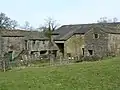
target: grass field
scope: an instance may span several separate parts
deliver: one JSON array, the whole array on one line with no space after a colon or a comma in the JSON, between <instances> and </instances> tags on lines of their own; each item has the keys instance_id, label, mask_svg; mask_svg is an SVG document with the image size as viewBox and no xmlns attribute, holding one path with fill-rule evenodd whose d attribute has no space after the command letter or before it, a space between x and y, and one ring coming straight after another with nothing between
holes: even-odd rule
<instances>
[{"instance_id":1,"label":"grass field","mask_svg":"<svg viewBox=\"0 0 120 90\"><path fill-rule=\"evenodd\" d=\"M15 70L7 72L0 72L0 90L120 90L120 59L118 56L117 58L107 59L102 61L92 62L84 62L76 64L60 66L52 66L41 68L27 68L20 70L15 71Z\"/></svg>"}]
</instances>

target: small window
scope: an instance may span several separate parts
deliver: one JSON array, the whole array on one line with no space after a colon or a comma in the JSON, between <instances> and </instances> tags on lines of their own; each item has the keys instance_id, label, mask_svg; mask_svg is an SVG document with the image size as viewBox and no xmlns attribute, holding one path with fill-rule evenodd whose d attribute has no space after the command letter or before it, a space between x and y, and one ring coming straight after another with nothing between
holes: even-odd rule
<instances>
[{"instance_id":1,"label":"small window","mask_svg":"<svg viewBox=\"0 0 120 90\"><path fill-rule=\"evenodd\" d=\"M43 41L43 44L45 44L45 41Z\"/></svg>"},{"instance_id":2,"label":"small window","mask_svg":"<svg viewBox=\"0 0 120 90\"><path fill-rule=\"evenodd\" d=\"M27 49L27 40L25 40L25 49Z\"/></svg>"},{"instance_id":3,"label":"small window","mask_svg":"<svg viewBox=\"0 0 120 90\"><path fill-rule=\"evenodd\" d=\"M98 34L94 34L94 38L99 38L99 35Z\"/></svg>"},{"instance_id":4,"label":"small window","mask_svg":"<svg viewBox=\"0 0 120 90\"><path fill-rule=\"evenodd\" d=\"M84 48L82 48L82 51L84 57Z\"/></svg>"},{"instance_id":5,"label":"small window","mask_svg":"<svg viewBox=\"0 0 120 90\"><path fill-rule=\"evenodd\" d=\"M13 51L9 51L8 54L9 60L12 61L13 59L12 60L13 56L12 58ZM7 57L7 54L6 55Z\"/></svg>"},{"instance_id":6,"label":"small window","mask_svg":"<svg viewBox=\"0 0 120 90\"><path fill-rule=\"evenodd\" d=\"M47 50L43 50L45 51L40 51L40 54L44 54L47 53Z\"/></svg>"},{"instance_id":7,"label":"small window","mask_svg":"<svg viewBox=\"0 0 120 90\"><path fill-rule=\"evenodd\" d=\"M33 40L33 46L35 44L35 40Z\"/></svg>"},{"instance_id":8,"label":"small window","mask_svg":"<svg viewBox=\"0 0 120 90\"><path fill-rule=\"evenodd\" d=\"M67 53L67 56L70 57L71 57L71 53Z\"/></svg>"},{"instance_id":9,"label":"small window","mask_svg":"<svg viewBox=\"0 0 120 90\"><path fill-rule=\"evenodd\" d=\"M89 50L88 49L89 55L93 55L93 50Z\"/></svg>"}]
</instances>

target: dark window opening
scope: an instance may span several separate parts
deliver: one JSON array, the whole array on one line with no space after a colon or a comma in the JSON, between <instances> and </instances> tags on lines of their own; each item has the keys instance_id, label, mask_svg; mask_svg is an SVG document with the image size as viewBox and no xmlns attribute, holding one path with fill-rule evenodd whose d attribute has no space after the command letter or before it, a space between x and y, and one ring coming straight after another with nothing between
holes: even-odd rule
<instances>
[{"instance_id":1,"label":"dark window opening","mask_svg":"<svg viewBox=\"0 0 120 90\"><path fill-rule=\"evenodd\" d=\"M57 55L57 50L53 50L53 53L56 58Z\"/></svg>"},{"instance_id":2,"label":"dark window opening","mask_svg":"<svg viewBox=\"0 0 120 90\"><path fill-rule=\"evenodd\" d=\"M92 55L93 55L93 50L88 50L89 54Z\"/></svg>"},{"instance_id":3,"label":"dark window opening","mask_svg":"<svg viewBox=\"0 0 120 90\"><path fill-rule=\"evenodd\" d=\"M40 54L46 54L47 52L47 50L43 51L40 51Z\"/></svg>"},{"instance_id":4,"label":"dark window opening","mask_svg":"<svg viewBox=\"0 0 120 90\"><path fill-rule=\"evenodd\" d=\"M43 44L45 44L45 41L43 41Z\"/></svg>"},{"instance_id":5,"label":"dark window opening","mask_svg":"<svg viewBox=\"0 0 120 90\"><path fill-rule=\"evenodd\" d=\"M31 51L31 54L35 53L33 52L35 51Z\"/></svg>"},{"instance_id":6,"label":"dark window opening","mask_svg":"<svg viewBox=\"0 0 120 90\"><path fill-rule=\"evenodd\" d=\"M56 43L58 47L60 50L60 51L63 55L64 57L64 43Z\"/></svg>"},{"instance_id":7,"label":"dark window opening","mask_svg":"<svg viewBox=\"0 0 120 90\"><path fill-rule=\"evenodd\" d=\"M25 40L25 49L27 49L27 40Z\"/></svg>"},{"instance_id":8,"label":"dark window opening","mask_svg":"<svg viewBox=\"0 0 120 90\"><path fill-rule=\"evenodd\" d=\"M67 53L67 56L70 57L71 57L71 53Z\"/></svg>"},{"instance_id":9,"label":"dark window opening","mask_svg":"<svg viewBox=\"0 0 120 90\"><path fill-rule=\"evenodd\" d=\"M30 54L33 55L37 52L39 51L31 51Z\"/></svg>"},{"instance_id":10,"label":"dark window opening","mask_svg":"<svg viewBox=\"0 0 120 90\"><path fill-rule=\"evenodd\" d=\"M35 44L35 40L33 40L33 44Z\"/></svg>"},{"instance_id":11,"label":"dark window opening","mask_svg":"<svg viewBox=\"0 0 120 90\"><path fill-rule=\"evenodd\" d=\"M84 57L84 48L82 48L82 51Z\"/></svg>"},{"instance_id":12,"label":"dark window opening","mask_svg":"<svg viewBox=\"0 0 120 90\"><path fill-rule=\"evenodd\" d=\"M32 47L36 46L35 45L35 40L33 40L32 43Z\"/></svg>"},{"instance_id":13,"label":"dark window opening","mask_svg":"<svg viewBox=\"0 0 120 90\"><path fill-rule=\"evenodd\" d=\"M12 61L12 55L13 51L9 51L8 54L9 60ZM7 56L7 55L6 54L6 56Z\"/></svg>"},{"instance_id":14,"label":"dark window opening","mask_svg":"<svg viewBox=\"0 0 120 90\"><path fill-rule=\"evenodd\" d=\"M98 34L94 34L95 39L96 38L99 38L99 35Z\"/></svg>"}]
</instances>

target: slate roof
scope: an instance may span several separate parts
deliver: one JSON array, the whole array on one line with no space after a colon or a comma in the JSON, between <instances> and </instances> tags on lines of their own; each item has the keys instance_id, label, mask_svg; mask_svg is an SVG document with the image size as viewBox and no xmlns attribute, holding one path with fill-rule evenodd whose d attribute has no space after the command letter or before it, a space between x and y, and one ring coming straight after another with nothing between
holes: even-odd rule
<instances>
[{"instance_id":1,"label":"slate roof","mask_svg":"<svg viewBox=\"0 0 120 90\"><path fill-rule=\"evenodd\" d=\"M69 38L69 36L73 35L73 33L77 30L81 28L81 26L67 25L63 25L63 26L59 28L55 31L54 32L54 33L58 33L60 35L55 35L58 36L53 39L57 40L67 40L65 39Z\"/></svg>"},{"instance_id":2,"label":"slate roof","mask_svg":"<svg viewBox=\"0 0 120 90\"><path fill-rule=\"evenodd\" d=\"M86 24L82 24L68 25L64 25L59 28L53 32L54 34L54 40L66 40L74 34L84 34L89 31L91 27L96 26L100 28L101 27L105 27L103 28L102 28L105 32L110 33L114 33L112 32L117 33L119 33L119 30L115 30L117 29L115 28L119 26L120 28L120 22L115 22L117 23L100 23Z\"/></svg>"},{"instance_id":3,"label":"slate roof","mask_svg":"<svg viewBox=\"0 0 120 90\"><path fill-rule=\"evenodd\" d=\"M98 27L102 29L101 30L107 33L114 34L120 34L120 29L118 29L110 27L103 27L105 28Z\"/></svg>"},{"instance_id":4,"label":"slate roof","mask_svg":"<svg viewBox=\"0 0 120 90\"><path fill-rule=\"evenodd\" d=\"M101 23L103 24L99 23L87 24L82 24L68 25L64 25L59 28L53 32L54 36L54 40L66 40L72 36L74 34L84 34L90 30L90 27L96 26L100 28L101 26L105 28L102 28L103 31L108 33L119 34L120 32L119 32L120 30L116 29L119 27L120 27L120 22L116 22L118 23ZM34 31L18 30L12 30L0 29L0 35L6 37L26 37L26 39L30 39L34 40L38 39L39 40L48 40L47 36L46 38L45 35L44 36L43 32Z\"/></svg>"},{"instance_id":5,"label":"slate roof","mask_svg":"<svg viewBox=\"0 0 120 90\"><path fill-rule=\"evenodd\" d=\"M0 29L0 35L3 36L19 36L23 37L24 35L20 32L22 31L16 30L10 30L4 29Z\"/></svg>"},{"instance_id":6,"label":"slate roof","mask_svg":"<svg viewBox=\"0 0 120 90\"><path fill-rule=\"evenodd\" d=\"M0 29L0 35L4 37L26 37L26 39L42 39L40 40L44 39L48 39L49 38L45 37L43 33L38 31L33 31L19 30L10 30L4 29Z\"/></svg>"},{"instance_id":7,"label":"slate roof","mask_svg":"<svg viewBox=\"0 0 120 90\"><path fill-rule=\"evenodd\" d=\"M39 40L48 40L48 39L44 34L43 32L34 31L30 31L26 33L25 36L29 37L28 38L28 39ZM27 36L27 35L28 35L29 36Z\"/></svg>"}]
</instances>

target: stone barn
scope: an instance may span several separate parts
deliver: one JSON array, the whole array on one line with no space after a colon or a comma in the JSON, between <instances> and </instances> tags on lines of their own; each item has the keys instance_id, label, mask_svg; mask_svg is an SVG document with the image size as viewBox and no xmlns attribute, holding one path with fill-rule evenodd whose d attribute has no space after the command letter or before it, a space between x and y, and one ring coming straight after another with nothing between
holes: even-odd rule
<instances>
[{"instance_id":1,"label":"stone barn","mask_svg":"<svg viewBox=\"0 0 120 90\"><path fill-rule=\"evenodd\" d=\"M98 56L102 57L112 55L120 55L120 30L116 28L110 27L103 27L97 26L93 26L91 27L90 27L88 32L86 33L85 34L85 46L84 55L87 56Z\"/></svg>"},{"instance_id":2,"label":"stone barn","mask_svg":"<svg viewBox=\"0 0 120 90\"><path fill-rule=\"evenodd\" d=\"M39 57L40 57L41 54L46 54L47 52L52 50L54 53L55 56L56 54L58 49L55 43L53 41L52 44L53 44L52 47L49 48L49 39L47 37L46 38L42 32L34 31L17 30L12 30L0 29L0 56L3 57L5 57L3 56L7 53L8 54L9 52L9 56L10 60L19 59L23 59L22 57L26 56L24 55L32 56L34 60L35 59Z\"/></svg>"},{"instance_id":3,"label":"stone barn","mask_svg":"<svg viewBox=\"0 0 120 90\"><path fill-rule=\"evenodd\" d=\"M9 53L10 55L10 60L11 60L17 56L18 56L18 55L24 48L24 40L25 38L23 34L19 33L19 31L15 30L17 31L9 30L2 29L1 31L0 29L0 54L2 58L6 53Z\"/></svg>"},{"instance_id":4,"label":"stone barn","mask_svg":"<svg viewBox=\"0 0 120 90\"><path fill-rule=\"evenodd\" d=\"M56 44L59 48L59 52L60 51L58 54L59 56L59 53L62 53L63 57L66 58L70 57L74 59L76 56L79 57L83 57L92 55L96 55L105 56L111 53L112 55L113 51L115 54L119 54L119 31L120 23L118 22L116 23L103 23L85 24L68 25L64 25L59 28L53 32L53 37ZM116 53L115 51L116 49Z\"/></svg>"}]
</instances>

